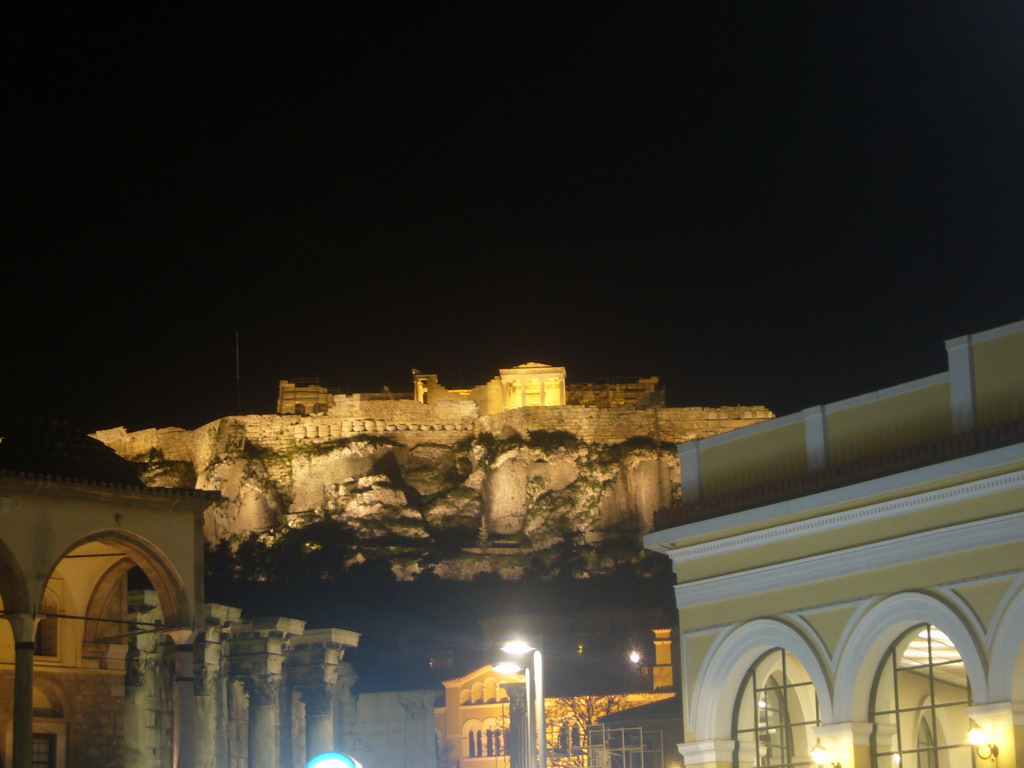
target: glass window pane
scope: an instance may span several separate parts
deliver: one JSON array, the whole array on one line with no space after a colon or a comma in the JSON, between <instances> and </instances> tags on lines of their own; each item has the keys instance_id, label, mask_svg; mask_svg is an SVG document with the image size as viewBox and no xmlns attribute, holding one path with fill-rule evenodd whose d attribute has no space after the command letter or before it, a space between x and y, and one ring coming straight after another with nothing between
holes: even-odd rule
<instances>
[{"instance_id":1,"label":"glass window pane","mask_svg":"<svg viewBox=\"0 0 1024 768\"><path fill-rule=\"evenodd\" d=\"M959 653L946 634L934 626L920 625L907 632L891 649L878 670L874 690L872 719L876 724L873 753L875 768L969 768L971 750L964 747L968 721L965 708L970 701L970 693L964 665Z\"/></svg>"}]
</instances>

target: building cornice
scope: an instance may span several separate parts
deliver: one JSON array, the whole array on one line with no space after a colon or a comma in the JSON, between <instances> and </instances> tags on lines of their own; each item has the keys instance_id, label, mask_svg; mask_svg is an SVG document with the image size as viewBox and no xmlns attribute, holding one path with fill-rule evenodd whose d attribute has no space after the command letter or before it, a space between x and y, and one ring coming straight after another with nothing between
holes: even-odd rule
<instances>
[{"instance_id":1,"label":"building cornice","mask_svg":"<svg viewBox=\"0 0 1024 768\"><path fill-rule=\"evenodd\" d=\"M1024 511L1017 511L1009 514L894 538L874 543L680 584L675 587L676 605L679 609L759 594L766 592L813 583L965 550L996 545L1024 538Z\"/></svg>"},{"instance_id":2,"label":"building cornice","mask_svg":"<svg viewBox=\"0 0 1024 768\"><path fill-rule=\"evenodd\" d=\"M1024 488L1024 469L959 485L845 510L786 524L676 549L668 553L673 562L681 563L766 545L773 545L809 535L842 529L872 521L898 516L908 512L986 496L1010 490Z\"/></svg>"},{"instance_id":3,"label":"building cornice","mask_svg":"<svg viewBox=\"0 0 1024 768\"><path fill-rule=\"evenodd\" d=\"M994 476L1019 465L1024 459L1024 443L1016 443L1006 446L886 475L772 503L714 516L653 532L644 537L645 548L670 554L681 547L675 542L700 537L726 536L727 530L767 523L774 519L810 513L817 508L824 509L840 506L854 507L861 500L886 495L899 495L917 486L939 482L949 478L988 471ZM914 497L904 497L898 502L905 502Z\"/></svg>"}]
</instances>

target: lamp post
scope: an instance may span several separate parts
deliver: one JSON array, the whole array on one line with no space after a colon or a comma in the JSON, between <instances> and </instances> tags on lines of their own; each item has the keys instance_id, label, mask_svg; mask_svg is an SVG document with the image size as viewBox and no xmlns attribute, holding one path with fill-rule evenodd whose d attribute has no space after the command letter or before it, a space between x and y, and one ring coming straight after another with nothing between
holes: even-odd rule
<instances>
[{"instance_id":1,"label":"lamp post","mask_svg":"<svg viewBox=\"0 0 1024 768\"><path fill-rule=\"evenodd\" d=\"M543 682L543 670L542 655L539 649L522 640L511 640L500 647L503 652L514 656L523 656L530 654L532 659L537 731L537 768L547 768L546 720L544 703Z\"/></svg>"}]
</instances>

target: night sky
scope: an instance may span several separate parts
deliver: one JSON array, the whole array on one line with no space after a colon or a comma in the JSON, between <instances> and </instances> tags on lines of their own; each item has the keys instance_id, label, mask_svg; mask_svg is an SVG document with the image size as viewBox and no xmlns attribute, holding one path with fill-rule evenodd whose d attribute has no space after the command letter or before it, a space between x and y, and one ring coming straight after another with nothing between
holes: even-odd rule
<instances>
[{"instance_id":1,"label":"night sky","mask_svg":"<svg viewBox=\"0 0 1024 768\"><path fill-rule=\"evenodd\" d=\"M0 428L31 413L69 417L86 428L195 426L235 411L235 333L240 337L242 411L272 412L278 379L317 376L348 391L409 390L409 368L437 373L448 387L484 383L501 367L534 361L566 366L570 380L660 375L673 405L763 404L783 414L944 370L945 339L1024 319L1024 3L476 3L249 4L192 15L178 9L126 8L109 18L68 9L13 26L9 72L9 231L2 308L3 393Z\"/></svg>"}]
</instances>

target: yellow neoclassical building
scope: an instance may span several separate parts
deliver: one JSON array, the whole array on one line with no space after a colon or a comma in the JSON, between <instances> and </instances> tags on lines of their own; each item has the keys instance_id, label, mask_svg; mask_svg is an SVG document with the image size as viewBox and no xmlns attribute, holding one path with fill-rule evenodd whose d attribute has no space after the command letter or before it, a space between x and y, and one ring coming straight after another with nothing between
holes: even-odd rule
<instances>
[{"instance_id":1,"label":"yellow neoclassical building","mask_svg":"<svg viewBox=\"0 0 1024 768\"><path fill-rule=\"evenodd\" d=\"M820 763L835 768L897 768L1024 767L1024 321L946 342L949 369L939 374L680 446L684 504L661 515L646 547L669 554L674 566L680 629L685 741L678 746L688 768L786 768Z\"/></svg>"}]
</instances>

